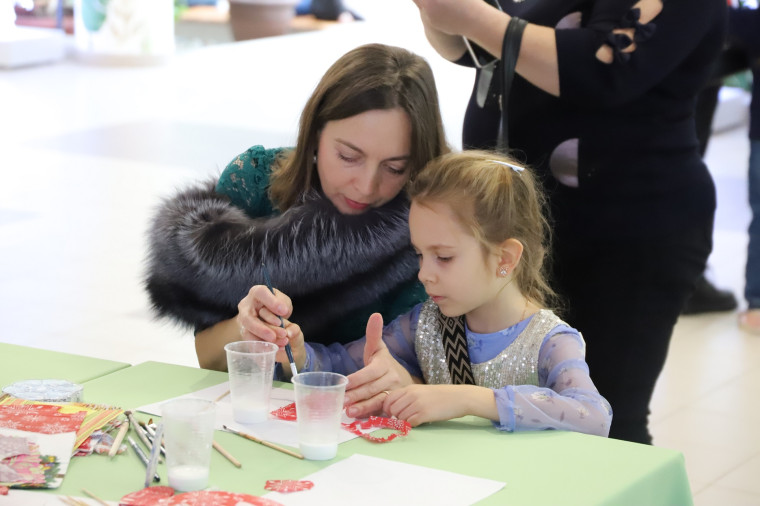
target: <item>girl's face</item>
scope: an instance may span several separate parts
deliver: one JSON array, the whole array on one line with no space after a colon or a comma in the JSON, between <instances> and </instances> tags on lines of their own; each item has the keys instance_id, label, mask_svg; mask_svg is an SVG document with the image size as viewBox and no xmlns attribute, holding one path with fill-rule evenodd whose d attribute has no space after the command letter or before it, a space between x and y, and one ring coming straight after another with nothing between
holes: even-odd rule
<instances>
[{"instance_id":1,"label":"girl's face","mask_svg":"<svg viewBox=\"0 0 760 506\"><path fill-rule=\"evenodd\" d=\"M373 207L382 206L397 196L408 181L410 172L409 163L411 144L411 124L408 115L400 108L385 110L371 110L346 119L327 122L320 134L317 157L317 171L323 192L342 214L359 214Z\"/></svg>"},{"instance_id":2,"label":"girl's face","mask_svg":"<svg viewBox=\"0 0 760 506\"><path fill-rule=\"evenodd\" d=\"M411 205L409 220L412 243L419 257L420 267L418 277L425 287L427 293L436 303L444 315L451 317L466 315L472 329L471 320L486 323L501 314L503 290L506 280L497 276L500 258L494 253L484 253L482 245L456 218L450 207L446 204L432 202L421 205L414 200Z\"/></svg>"}]
</instances>

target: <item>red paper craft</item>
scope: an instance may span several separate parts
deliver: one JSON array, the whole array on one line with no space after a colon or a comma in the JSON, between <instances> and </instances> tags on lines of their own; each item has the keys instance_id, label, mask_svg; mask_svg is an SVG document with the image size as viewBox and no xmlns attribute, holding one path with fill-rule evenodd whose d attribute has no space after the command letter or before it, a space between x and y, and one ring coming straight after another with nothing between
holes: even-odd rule
<instances>
[{"instance_id":1,"label":"red paper craft","mask_svg":"<svg viewBox=\"0 0 760 506\"><path fill-rule=\"evenodd\" d=\"M125 495L119 502L119 506L152 506L157 505L163 500L173 497L175 492L172 487L164 486L153 486Z\"/></svg>"},{"instance_id":2,"label":"red paper craft","mask_svg":"<svg viewBox=\"0 0 760 506\"><path fill-rule=\"evenodd\" d=\"M271 413L273 416L279 419L289 421L294 421L297 419L296 412L296 408L295 403L291 403L291 404L284 406L273 411Z\"/></svg>"},{"instance_id":3,"label":"red paper craft","mask_svg":"<svg viewBox=\"0 0 760 506\"><path fill-rule=\"evenodd\" d=\"M249 506L282 506L281 503L267 499L242 493L234 493L223 491L207 491L203 491L189 492L180 494L161 502L161 506Z\"/></svg>"},{"instance_id":4,"label":"red paper craft","mask_svg":"<svg viewBox=\"0 0 760 506\"><path fill-rule=\"evenodd\" d=\"M265 485L266 490L274 491L283 493L287 493L308 490L314 486L313 482L306 480L268 480Z\"/></svg>"},{"instance_id":5,"label":"red paper craft","mask_svg":"<svg viewBox=\"0 0 760 506\"><path fill-rule=\"evenodd\" d=\"M388 442L399 436L406 436L411 428L410 424L406 421L395 418L388 418L384 417L370 416L368 419L363 421L357 420L350 424L341 424L345 429L354 434L370 441L379 443ZM371 428L386 428L400 431L383 438L376 437L362 431Z\"/></svg>"}]
</instances>

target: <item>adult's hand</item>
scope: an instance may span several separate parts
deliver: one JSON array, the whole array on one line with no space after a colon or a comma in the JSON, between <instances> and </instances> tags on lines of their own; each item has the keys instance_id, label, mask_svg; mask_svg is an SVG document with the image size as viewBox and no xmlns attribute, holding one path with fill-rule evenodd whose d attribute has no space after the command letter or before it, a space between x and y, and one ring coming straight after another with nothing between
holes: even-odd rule
<instances>
[{"instance_id":1,"label":"adult's hand","mask_svg":"<svg viewBox=\"0 0 760 506\"><path fill-rule=\"evenodd\" d=\"M347 415L351 417L364 417L381 412L384 400L388 396L388 391L415 383L412 377L400 363L393 358L382 339L383 322L382 317L379 313L374 313L368 320L366 331L366 339L364 351L364 359L365 367L349 376L345 400L347 408Z\"/></svg>"},{"instance_id":2,"label":"adult's hand","mask_svg":"<svg viewBox=\"0 0 760 506\"><path fill-rule=\"evenodd\" d=\"M255 285L250 289L248 294L239 302L237 321L240 326L241 340L259 340L272 342L281 347L288 343L288 331L280 326L280 317L287 318L291 315L293 309L291 300L288 296L278 290L273 294L265 285Z\"/></svg>"},{"instance_id":3,"label":"adult's hand","mask_svg":"<svg viewBox=\"0 0 760 506\"><path fill-rule=\"evenodd\" d=\"M481 0L413 0L420 12L421 18L425 26L450 35L463 35L473 30L482 29L482 17L492 15L491 11L494 7Z\"/></svg>"}]
</instances>

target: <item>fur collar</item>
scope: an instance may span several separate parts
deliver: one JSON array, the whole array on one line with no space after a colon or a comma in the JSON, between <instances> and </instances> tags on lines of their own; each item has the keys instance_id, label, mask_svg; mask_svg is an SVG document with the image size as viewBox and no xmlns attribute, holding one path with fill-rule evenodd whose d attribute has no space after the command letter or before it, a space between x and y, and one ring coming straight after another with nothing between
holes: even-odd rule
<instances>
[{"instance_id":1,"label":"fur collar","mask_svg":"<svg viewBox=\"0 0 760 506\"><path fill-rule=\"evenodd\" d=\"M318 195L278 216L252 218L230 203L228 198L215 192L215 182L210 181L164 200L157 211L149 233L149 249L145 285L157 314L196 328L205 328L237 314L237 305L253 285L265 283L260 268L262 262L267 265L275 286L291 298L294 306L293 320L297 321L307 336L314 335L331 322L349 312L372 302L401 284L415 278L419 263L410 245L408 226L408 200L403 194L381 208L355 216L343 215L326 199Z\"/></svg>"}]
</instances>

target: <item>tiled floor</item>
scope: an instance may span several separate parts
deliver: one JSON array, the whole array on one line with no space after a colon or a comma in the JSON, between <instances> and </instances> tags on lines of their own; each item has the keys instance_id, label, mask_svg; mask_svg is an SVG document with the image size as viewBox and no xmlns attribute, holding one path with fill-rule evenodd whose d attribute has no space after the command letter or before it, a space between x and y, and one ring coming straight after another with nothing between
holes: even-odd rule
<instances>
[{"instance_id":1,"label":"tiled floor","mask_svg":"<svg viewBox=\"0 0 760 506\"><path fill-rule=\"evenodd\" d=\"M359 43L378 40L407 46L426 56L434 67L442 99L444 120L451 143L457 147L462 113L472 76L441 60L429 48L413 25L393 32L369 27L348 30L316 49L305 35L197 51L160 68L90 67L72 62L0 72L0 341L72 352L136 363L151 359L197 366L191 333L151 318L141 284L147 224L158 198L191 181L215 175L231 158L254 142L270 146L291 144L300 107L319 76L338 55ZM760 403L760 338L738 331L735 313L682 317L673 336L670 354L653 399L651 424L656 444L683 451L697 506L760 505ZM749 212L746 202L747 125L714 135L706 158L717 182L719 203L711 274L719 285L741 294ZM297 70L280 63L294 58L304 62Z\"/></svg>"}]
</instances>

